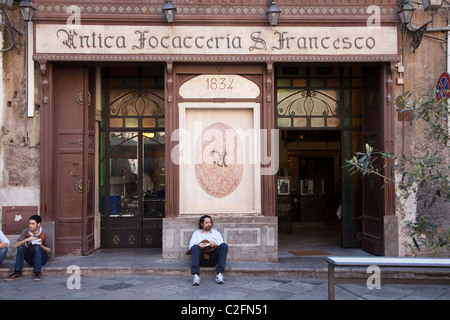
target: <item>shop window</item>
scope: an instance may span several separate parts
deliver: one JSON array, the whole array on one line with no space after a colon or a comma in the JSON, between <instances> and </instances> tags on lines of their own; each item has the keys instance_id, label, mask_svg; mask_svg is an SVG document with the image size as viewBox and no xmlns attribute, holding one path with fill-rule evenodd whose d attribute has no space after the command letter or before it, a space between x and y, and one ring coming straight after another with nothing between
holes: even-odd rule
<instances>
[{"instance_id":1,"label":"shop window","mask_svg":"<svg viewBox=\"0 0 450 320\"><path fill-rule=\"evenodd\" d=\"M361 123L362 111L362 73L360 67L339 67L335 66L327 67L306 67L278 66L276 74L277 87L276 124L278 128L287 129L341 129L345 127L357 126Z\"/></svg>"}]
</instances>

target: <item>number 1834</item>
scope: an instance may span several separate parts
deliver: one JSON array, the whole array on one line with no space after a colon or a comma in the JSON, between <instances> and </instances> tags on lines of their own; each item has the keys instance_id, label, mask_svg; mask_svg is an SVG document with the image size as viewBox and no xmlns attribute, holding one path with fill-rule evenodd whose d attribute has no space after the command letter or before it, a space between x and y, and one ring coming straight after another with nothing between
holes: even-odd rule
<instances>
[{"instance_id":1,"label":"number 1834","mask_svg":"<svg viewBox=\"0 0 450 320\"><path fill-rule=\"evenodd\" d=\"M231 90L233 89L233 85L234 79L230 78L207 78L205 81L207 89L215 91L216 90Z\"/></svg>"}]
</instances>

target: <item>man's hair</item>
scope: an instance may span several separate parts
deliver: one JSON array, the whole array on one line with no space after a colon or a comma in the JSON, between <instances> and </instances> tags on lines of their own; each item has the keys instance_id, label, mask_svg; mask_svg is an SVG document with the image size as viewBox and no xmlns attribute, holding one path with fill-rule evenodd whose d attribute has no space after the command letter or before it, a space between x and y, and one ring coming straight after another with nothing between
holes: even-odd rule
<instances>
[{"instance_id":1,"label":"man's hair","mask_svg":"<svg viewBox=\"0 0 450 320\"><path fill-rule=\"evenodd\" d=\"M208 218L211 220L211 224L213 225L212 218L208 215L203 215L200 219L198 225L200 230L201 228L202 230L202 225L205 219Z\"/></svg>"},{"instance_id":2,"label":"man's hair","mask_svg":"<svg viewBox=\"0 0 450 320\"><path fill-rule=\"evenodd\" d=\"M37 224L41 223L42 219L39 215L33 215L28 219L31 220L35 220Z\"/></svg>"}]
</instances>

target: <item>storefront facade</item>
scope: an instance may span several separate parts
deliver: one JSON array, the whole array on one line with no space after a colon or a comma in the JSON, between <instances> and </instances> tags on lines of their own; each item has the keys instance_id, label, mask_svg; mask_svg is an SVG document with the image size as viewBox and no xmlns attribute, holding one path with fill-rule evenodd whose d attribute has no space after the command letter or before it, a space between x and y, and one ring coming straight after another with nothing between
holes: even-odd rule
<instances>
[{"instance_id":1,"label":"storefront facade","mask_svg":"<svg viewBox=\"0 0 450 320\"><path fill-rule=\"evenodd\" d=\"M201 215L209 213L230 246L230 259L237 261L277 261L280 209L285 202L292 203L297 190L300 203L309 209L322 202L342 212L342 247L358 247L377 255L394 254L399 249L385 244L398 240L394 187L383 187L383 181L374 177L361 180L349 175L342 165L367 143L379 150L395 150L394 80L396 64L401 61L401 34L396 1L374 1L380 11L371 11L358 1L326 1L322 4L311 4L307 1L280 0L281 18L276 26L271 26L267 18L268 5L265 0L242 1L173 1L178 10L173 24L168 24L162 11L164 1L139 1L105 2L77 1L69 8L58 1L35 1L33 58L36 63L36 98L40 103L40 158L39 213L45 220L54 222L57 254L89 254L98 248L162 248L163 260L183 261L188 241ZM314 146L298 147L299 136L307 135ZM294 218L306 222L308 217L297 211ZM279 190L286 176L289 190ZM305 181L315 185L308 194ZM311 221L325 222L325 217L313 217ZM313 175L326 167L332 171ZM388 162L384 170L389 173L391 168Z\"/></svg>"}]
</instances>

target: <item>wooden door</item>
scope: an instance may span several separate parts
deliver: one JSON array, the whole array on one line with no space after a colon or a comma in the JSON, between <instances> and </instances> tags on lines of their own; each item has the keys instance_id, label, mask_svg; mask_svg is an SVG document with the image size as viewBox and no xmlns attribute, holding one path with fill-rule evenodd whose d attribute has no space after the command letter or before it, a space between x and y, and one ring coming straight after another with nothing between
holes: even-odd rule
<instances>
[{"instance_id":1,"label":"wooden door","mask_svg":"<svg viewBox=\"0 0 450 320\"><path fill-rule=\"evenodd\" d=\"M364 146L368 144L373 147L376 152L384 152L384 112L385 108L384 89L384 77L383 68L381 67L368 67L364 69L363 74L366 75L364 79L363 124L363 140ZM381 177L374 175L365 175L363 178L363 206L362 229L362 249L374 255L384 255L384 231L383 220L385 208L384 203L384 182ZM375 165L383 171L383 159L379 156Z\"/></svg>"},{"instance_id":2,"label":"wooden door","mask_svg":"<svg viewBox=\"0 0 450 320\"><path fill-rule=\"evenodd\" d=\"M94 114L95 110L93 73L91 69L79 67L55 67L54 76L55 82L54 149L54 195L53 202L55 210L55 233L56 253L64 254L73 253L86 255L92 252L94 248L94 169L95 123Z\"/></svg>"}]
</instances>

